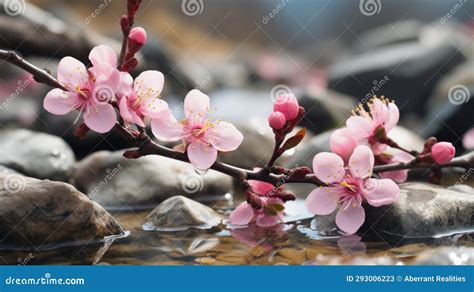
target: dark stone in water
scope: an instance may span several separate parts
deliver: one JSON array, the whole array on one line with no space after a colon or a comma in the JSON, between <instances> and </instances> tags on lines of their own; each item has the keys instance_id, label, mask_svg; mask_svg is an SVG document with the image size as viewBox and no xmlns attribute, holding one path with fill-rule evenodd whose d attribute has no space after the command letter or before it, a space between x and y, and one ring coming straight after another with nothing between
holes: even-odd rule
<instances>
[{"instance_id":1,"label":"dark stone in water","mask_svg":"<svg viewBox=\"0 0 474 292\"><path fill-rule=\"evenodd\" d=\"M143 227L144 230L149 231L153 230L160 231L172 231L185 230L190 228L209 229L220 224L222 220L222 217L212 209L204 205L183 196L175 196L166 200L156 207L149 215Z\"/></svg>"},{"instance_id":2,"label":"dark stone in water","mask_svg":"<svg viewBox=\"0 0 474 292\"><path fill-rule=\"evenodd\" d=\"M61 180L65 180L71 171L75 163L75 157L70 147L59 137L43 133L35 132L24 129L18 129L14 130L5 130L0 132L0 164L29 176L42 179Z\"/></svg>"},{"instance_id":3,"label":"dark stone in water","mask_svg":"<svg viewBox=\"0 0 474 292\"><path fill-rule=\"evenodd\" d=\"M124 231L111 215L100 206L78 191L72 186L66 183L41 180L14 174L0 174L0 244L11 247L26 249L44 249L49 248L53 245L63 245L82 244L105 239L109 237L124 235Z\"/></svg>"}]
</instances>

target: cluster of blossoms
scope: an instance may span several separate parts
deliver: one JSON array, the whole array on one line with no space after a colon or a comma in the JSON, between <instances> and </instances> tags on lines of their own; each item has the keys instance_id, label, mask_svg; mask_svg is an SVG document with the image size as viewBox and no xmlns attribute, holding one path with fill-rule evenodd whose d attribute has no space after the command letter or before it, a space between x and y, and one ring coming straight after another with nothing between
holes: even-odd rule
<instances>
[{"instance_id":1,"label":"cluster of blossoms","mask_svg":"<svg viewBox=\"0 0 474 292\"><path fill-rule=\"evenodd\" d=\"M159 98L164 86L164 74L154 70L144 71L134 79L129 72L139 64L134 55L145 45L147 39L146 32L141 28L132 28L134 17L141 0L128 0L128 15L122 16L121 24L125 37L119 59L111 47L101 45L93 48L89 55L91 67L87 67L77 59L66 57L59 62L57 73L58 87L48 92L44 100L44 108L52 114L64 115L76 110L85 122L81 127L101 133L109 132L116 126L122 127L137 139L146 134L145 129L149 123L155 137L162 141L181 141L175 150L186 154L189 161L196 169L205 170L211 168L216 162L219 152L235 151L243 141L242 133L232 124L210 118L210 98L198 90L189 91L184 100L184 119L178 121L169 108L168 104ZM397 125L400 115L398 107L383 97L370 99L366 107L359 105L347 121L345 127L335 131L330 138L331 152L318 153L313 160L313 169L306 167L297 167L290 169L274 166L275 161L286 151L298 145L305 136L305 128L288 138L303 117L305 112L293 94L279 96L273 106L273 111L268 118L268 123L274 132L275 146L272 157L265 168L253 170L264 179L274 175L283 175L285 180L299 180L305 182L308 177L313 176L319 186L307 196L306 207L312 213L318 215L329 215L337 209L336 224L346 234L355 234L365 221L364 203L377 207L394 203L398 200L400 190L397 184L406 180L408 170L395 170L379 173L380 178L373 178L374 165L415 162L445 164L455 156L455 149L451 143L438 141L434 138L428 138L421 152L405 150L389 138L388 134ZM247 180L250 171L241 170L241 176L233 175L240 180L248 198L229 215L229 222L233 225L246 225L252 223L265 228L272 227L283 221L285 202L296 199L295 195L285 190L282 185L256 180ZM474 131L472 128L463 139L466 148L474 148Z\"/></svg>"},{"instance_id":2,"label":"cluster of blossoms","mask_svg":"<svg viewBox=\"0 0 474 292\"><path fill-rule=\"evenodd\" d=\"M142 72L134 80L128 72L117 70L117 56L111 48L102 44L92 49L89 56L92 66L87 69L83 63L71 57L66 57L61 60L58 66L58 81L64 86L65 90L57 88L50 91L44 99L44 108L52 114L63 115L75 110L83 114L84 122L88 128L99 133L109 132L117 122L117 115L113 105L116 104L121 118L125 124L145 127L147 122L151 121L152 131L157 138L164 141L175 141L182 140L182 150L186 152L194 167L200 169L208 169L216 161L218 151L233 151L242 143L243 136L232 124L222 121L212 121L208 114L210 106L209 96L197 90L192 90L186 97L184 103L185 119L178 122L173 116L166 102L159 98L164 85L164 76L161 72L152 70ZM144 30L140 28L131 29L129 43L130 51L135 52L144 45L146 38Z\"/></svg>"}]
</instances>

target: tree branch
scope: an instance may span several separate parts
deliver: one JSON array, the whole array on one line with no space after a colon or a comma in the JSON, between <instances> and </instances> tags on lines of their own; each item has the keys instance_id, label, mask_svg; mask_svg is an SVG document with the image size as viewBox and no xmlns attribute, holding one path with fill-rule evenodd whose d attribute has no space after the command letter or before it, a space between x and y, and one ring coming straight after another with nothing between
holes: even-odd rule
<instances>
[{"instance_id":1,"label":"tree branch","mask_svg":"<svg viewBox=\"0 0 474 292\"><path fill-rule=\"evenodd\" d=\"M185 162L190 163L186 154L163 146L154 142L144 131L140 132L132 130L119 123L118 122L112 130L124 137L135 150L128 150L126 153L128 158L136 158L148 155L157 155ZM257 171L245 169L219 162L215 162L210 168L233 177L239 180L257 180L270 183L274 185L290 183L307 183L317 185L325 185L313 174L309 174L302 177L292 177L291 170L286 174L277 174L266 171ZM419 162L416 159L407 163L399 163L383 165L374 167L374 173L407 169L421 168L424 169L440 169L450 167L460 167L465 169L474 168L474 151L469 154L455 158L450 162L443 165L431 164ZM39 68L21 58L17 53L10 51L0 50L0 59L8 62L32 74L37 82L43 83L55 88L59 88L63 90L69 90L63 85L47 71Z\"/></svg>"}]
</instances>

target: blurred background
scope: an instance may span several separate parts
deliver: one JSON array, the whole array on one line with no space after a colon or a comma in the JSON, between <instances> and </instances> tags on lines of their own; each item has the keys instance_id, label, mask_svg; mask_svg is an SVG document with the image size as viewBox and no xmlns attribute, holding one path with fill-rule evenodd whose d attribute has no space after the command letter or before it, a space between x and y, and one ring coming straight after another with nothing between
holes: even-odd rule
<instances>
[{"instance_id":1,"label":"blurred background","mask_svg":"<svg viewBox=\"0 0 474 292\"><path fill-rule=\"evenodd\" d=\"M401 136L402 141L416 135L422 139L433 135L452 142L463 152L462 136L473 124L474 62L474 1L420 0L370 1L260 0L216 0L150 1L144 0L135 23L148 31L148 43L142 51L140 66L134 74L146 69L161 70L166 76L163 98L169 101L178 115L183 97L191 88L197 88L210 95L219 115L244 127L256 119L264 120L271 110L271 101L282 93L293 92L308 112L302 124L317 135L342 125L358 102L365 102L373 95L383 95L396 101L402 113L401 123L413 136ZM119 20L125 9L126 1L109 0L95 1L14 1L24 5L15 6L4 0L0 21L0 48L14 49L39 66L54 71L60 58L71 55L86 63L89 50L97 44L105 43L113 46L118 52L121 40ZM62 136L70 143L79 159L92 151L120 146L120 137L89 135L85 141L78 141L73 135L75 115L57 117L43 111L40 103L47 89L32 82L27 75L4 63L0 72L0 122L3 128L13 124Z\"/></svg>"}]
</instances>

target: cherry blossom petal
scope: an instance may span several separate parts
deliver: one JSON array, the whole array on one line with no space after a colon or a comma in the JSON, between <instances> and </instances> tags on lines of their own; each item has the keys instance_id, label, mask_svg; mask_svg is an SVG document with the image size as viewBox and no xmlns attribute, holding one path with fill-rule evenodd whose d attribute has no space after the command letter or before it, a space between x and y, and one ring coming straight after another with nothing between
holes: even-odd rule
<instances>
[{"instance_id":1,"label":"cherry blossom petal","mask_svg":"<svg viewBox=\"0 0 474 292\"><path fill-rule=\"evenodd\" d=\"M92 92L93 99L95 103L103 103L101 104L107 103L115 99L115 93L120 84L121 79L121 75L119 71L115 69L109 70L108 75L100 75L96 80ZM105 67L109 65L104 64Z\"/></svg>"},{"instance_id":2,"label":"cherry blossom petal","mask_svg":"<svg viewBox=\"0 0 474 292\"><path fill-rule=\"evenodd\" d=\"M209 97L200 91L195 89L189 92L185 98L184 103L185 116L192 121L199 121L205 119L210 108L210 101Z\"/></svg>"},{"instance_id":3,"label":"cherry blossom petal","mask_svg":"<svg viewBox=\"0 0 474 292\"><path fill-rule=\"evenodd\" d=\"M389 103L388 106L388 114L387 118L385 122L385 126L386 132L387 132L396 126L399 120L399 110L397 106L393 103Z\"/></svg>"},{"instance_id":4,"label":"cherry blossom petal","mask_svg":"<svg viewBox=\"0 0 474 292\"><path fill-rule=\"evenodd\" d=\"M342 128L334 131L331 135L330 139L330 143L331 151L337 154L342 157L346 161L348 161L354 149L357 145L357 142L352 135L350 131L346 128Z\"/></svg>"},{"instance_id":5,"label":"cherry blossom petal","mask_svg":"<svg viewBox=\"0 0 474 292\"><path fill-rule=\"evenodd\" d=\"M125 72L120 72L120 82L118 86L116 91L116 95L119 97L124 97L129 95L132 93L133 85L133 79L131 75L129 73Z\"/></svg>"},{"instance_id":6,"label":"cherry blossom petal","mask_svg":"<svg viewBox=\"0 0 474 292\"><path fill-rule=\"evenodd\" d=\"M367 138L371 136L374 129L370 119L359 116L352 116L346 121L346 125L348 129L356 139L363 139Z\"/></svg>"},{"instance_id":7,"label":"cherry blossom petal","mask_svg":"<svg viewBox=\"0 0 474 292\"><path fill-rule=\"evenodd\" d=\"M243 140L243 136L241 132L233 125L227 122L221 122L223 121L217 123L214 127L209 130L210 132L209 142L219 151L223 151L224 152L229 151L233 151L239 147Z\"/></svg>"},{"instance_id":8,"label":"cherry blossom petal","mask_svg":"<svg viewBox=\"0 0 474 292\"><path fill-rule=\"evenodd\" d=\"M344 162L341 157L333 153L323 152L316 155L313 160L313 171L317 178L323 182L328 184L330 183L337 182L342 180L345 174L344 166Z\"/></svg>"},{"instance_id":9,"label":"cherry blossom petal","mask_svg":"<svg viewBox=\"0 0 474 292\"><path fill-rule=\"evenodd\" d=\"M248 202L244 202L237 206L236 208L229 216L229 221L231 224L238 225L246 225L251 221L254 216L254 211L250 204L246 203Z\"/></svg>"},{"instance_id":10,"label":"cherry blossom petal","mask_svg":"<svg viewBox=\"0 0 474 292\"><path fill-rule=\"evenodd\" d=\"M249 180L248 182L251 187L252 187L253 191L257 193L258 194L264 195L270 192L275 188L272 184L260 181L254 180Z\"/></svg>"},{"instance_id":11,"label":"cherry blossom petal","mask_svg":"<svg viewBox=\"0 0 474 292\"><path fill-rule=\"evenodd\" d=\"M95 47L91 50L91 51L89 55L89 59L94 66L98 66L99 64L104 63L108 64L110 67L115 68L117 67L117 56L113 49L110 47L106 45L100 45Z\"/></svg>"},{"instance_id":12,"label":"cherry blossom petal","mask_svg":"<svg viewBox=\"0 0 474 292\"><path fill-rule=\"evenodd\" d=\"M347 234L352 234L356 233L359 228L361 227L365 220L365 213L364 208L360 205L352 205L345 209L340 208L336 215L336 224L341 230Z\"/></svg>"},{"instance_id":13,"label":"cherry blossom petal","mask_svg":"<svg viewBox=\"0 0 474 292\"><path fill-rule=\"evenodd\" d=\"M187 148L187 154L190 161L195 168L203 170L209 169L216 160L217 158L217 150L213 147L201 142L197 141L190 144Z\"/></svg>"},{"instance_id":14,"label":"cherry blossom petal","mask_svg":"<svg viewBox=\"0 0 474 292\"><path fill-rule=\"evenodd\" d=\"M337 201L336 197L334 193L335 190L333 188L325 187L321 187L313 190L308 196L305 203L307 210L311 213L317 215L327 215L333 213L337 206Z\"/></svg>"},{"instance_id":15,"label":"cherry blossom petal","mask_svg":"<svg viewBox=\"0 0 474 292\"><path fill-rule=\"evenodd\" d=\"M128 106L127 96L119 99L119 104L118 102L120 115L124 120L125 122L130 123L132 122L131 110L130 109Z\"/></svg>"},{"instance_id":16,"label":"cherry blossom petal","mask_svg":"<svg viewBox=\"0 0 474 292\"><path fill-rule=\"evenodd\" d=\"M379 173L379 175L381 178L390 179L398 183L402 183L406 181L408 177L408 170L399 170L397 171L392 171Z\"/></svg>"},{"instance_id":17,"label":"cherry blossom petal","mask_svg":"<svg viewBox=\"0 0 474 292\"><path fill-rule=\"evenodd\" d=\"M154 135L157 139L164 141L176 141L181 139L183 135L183 124L179 123L170 113L165 116L159 117L161 118L152 119L151 124L151 128Z\"/></svg>"},{"instance_id":18,"label":"cherry blossom petal","mask_svg":"<svg viewBox=\"0 0 474 292\"><path fill-rule=\"evenodd\" d=\"M384 102L377 98L372 99L371 111L371 115L374 123L374 127L377 127L386 123L384 122L388 119L389 115L388 107L387 106Z\"/></svg>"},{"instance_id":19,"label":"cherry blossom petal","mask_svg":"<svg viewBox=\"0 0 474 292\"><path fill-rule=\"evenodd\" d=\"M64 115L72 111L76 102L74 96L77 94L73 93L67 92L57 88L48 92L43 102L43 107L49 112L56 115Z\"/></svg>"},{"instance_id":20,"label":"cherry blossom petal","mask_svg":"<svg viewBox=\"0 0 474 292\"><path fill-rule=\"evenodd\" d=\"M281 222L282 221L282 217L280 214L276 216L272 216L264 213L260 213L262 214L257 215L256 220L256 224L261 227L270 227L275 225Z\"/></svg>"},{"instance_id":21,"label":"cherry blossom petal","mask_svg":"<svg viewBox=\"0 0 474 292\"><path fill-rule=\"evenodd\" d=\"M135 80L134 83L134 89L137 95L140 99L145 101L149 99L153 99L158 98L163 88L164 84L164 76L161 72L154 70L143 71Z\"/></svg>"},{"instance_id":22,"label":"cherry blossom petal","mask_svg":"<svg viewBox=\"0 0 474 292\"><path fill-rule=\"evenodd\" d=\"M399 186L391 179L370 179L365 186L363 192L368 203L373 206L378 207L384 205L392 204L398 200L400 192Z\"/></svg>"},{"instance_id":23,"label":"cherry blossom petal","mask_svg":"<svg viewBox=\"0 0 474 292\"><path fill-rule=\"evenodd\" d=\"M131 113L131 117L132 119L131 121L135 124L141 127L145 127L146 126L143 121L142 117L139 116L137 112L132 110L130 113Z\"/></svg>"},{"instance_id":24,"label":"cherry blossom petal","mask_svg":"<svg viewBox=\"0 0 474 292\"><path fill-rule=\"evenodd\" d=\"M474 148L474 128L469 129L464 135L462 140L463 144L463 147L468 150L473 150Z\"/></svg>"},{"instance_id":25,"label":"cherry blossom petal","mask_svg":"<svg viewBox=\"0 0 474 292\"><path fill-rule=\"evenodd\" d=\"M371 176L374 164L374 156L371 150L368 146L362 145L358 145L355 149L349 161L348 165L350 169L353 176L359 178L366 178Z\"/></svg>"},{"instance_id":26,"label":"cherry blossom petal","mask_svg":"<svg viewBox=\"0 0 474 292\"><path fill-rule=\"evenodd\" d=\"M71 91L76 92L77 87L81 87L85 86L88 82L88 74L86 68L83 63L74 58L70 57L65 57L61 59L58 65L57 72L59 82L67 87Z\"/></svg>"},{"instance_id":27,"label":"cherry blossom petal","mask_svg":"<svg viewBox=\"0 0 474 292\"><path fill-rule=\"evenodd\" d=\"M114 109L111 104L99 104L93 105L88 107L84 115L84 119L85 123L90 129L99 133L105 133L111 130L114 126L117 120L117 117Z\"/></svg>"},{"instance_id":28,"label":"cherry blossom petal","mask_svg":"<svg viewBox=\"0 0 474 292\"><path fill-rule=\"evenodd\" d=\"M171 115L168 104L164 101L160 99L156 98L153 98L153 99L145 101L143 105L142 106L142 111L144 115L148 117L153 119L156 118L166 117L169 115Z\"/></svg>"}]
</instances>

